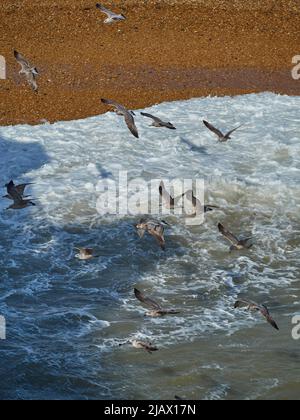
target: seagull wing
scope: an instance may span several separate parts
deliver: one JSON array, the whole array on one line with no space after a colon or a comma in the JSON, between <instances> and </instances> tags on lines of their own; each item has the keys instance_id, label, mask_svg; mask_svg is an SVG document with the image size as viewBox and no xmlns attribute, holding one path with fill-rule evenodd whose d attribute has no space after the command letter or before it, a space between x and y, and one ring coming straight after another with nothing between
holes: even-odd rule
<instances>
[{"instance_id":1,"label":"seagull wing","mask_svg":"<svg viewBox=\"0 0 300 420\"><path fill-rule=\"evenodd\" d=\"M239 244L239 239L235 236L229 231L220 223L218 224L218 228L221 234L231 243L235 246Z\"/></svg>"},{"instance_id":2,"label":"seagull wing","mask_svg":"<svg viewBox=\"0 0 300 420\"><path fill-rule=\"evenodd\" d=\"M154 237L158 242L160 246L164 251L165 249L165 240L163 234L164 234L164 230L163 226L159 225L161 226L157 226L151 229L148 229L148 233Z\"/></svg>"},{"instance_id":3,"label":"seagull wing","mask_svg":"<svg viewBox=\"0 0 300 420\"><path fill-rule=\"evenodd\" d=\"M265 305L262 305L261 309L260 310L261 314L265 317L267 321L274 329L279 330L279 328L277 324L273 318L272 318L268 309Z\"/></svg>"},{"instance_id":4,"label":"seagull wing","mask_svg":"<svg viewBox=\"0 0 300 420\"><path fill-rule=\"evenodd\" d=\"M220 138L222 138L224 136L222 132L213 126L213 125L206 121L203 121L203 122L206 127Z\"/></svg>"},{"instance_id":5,"label":"seagull wing","mask_svg":"<svg viewBox=\"0 0 300 420\"><path fill-rule=\"evenodd\" d=\"M161 119L150 114L141 112L141 115L146 117L150 118L156 122L161 124L165 124L164 123Z\"/></svg>"},{"instance_id":6,"label":"seagull wing","mask_svg":"<svg viewBox=\"0 0 300 420\"><path fill-rule=\"evenodd\" d=\"M23 71L28 71L32 68L31 67L29 63L22 54L21 55L18 51L14 50L14 55L17 61L21 66Z\"/></svg>"},{"instance_id":7,"label":"seagull wing","mask_svg":"<svg viewBox=\"0 0 300 420\"><path fill-rule=\"evenodd\" d=\"M31 183L24 183L26 184L21 184L15 187L18 193L22 196L24 195L25 189L28 186L33 184Z\"/></svg>"},{"instance_id":8,"label":"seagull wing","mask_svg":"<svg viewBox=\"0 0 300 420\"><path fill-rule=\"evenodd\" d=\"M168 208L172 207L175 205L175 201L173 197L171 197L171 196L166 189L163 180L160 184L159 189L160 196L162 197L166 204ZM177 199L179 200L181 197Z\"/></svg>"},{"instance_id":9,"label":"seagull wing","mask_svg":"<svg viewBox=\"0 0 300 420\"><path fill-rule=\"evenodd\" d=\"M228 138L236 131L242 127L244 126L242 125L240 125L240 126L228 132L225 137Z\"/></svg>"},{"instance_id":10,"label":"seagull wing","mask_svg":"<svg viewBox=\"0 0 300 420\"><path fill-rule=\"evenodd\" d=\"M250 309L258 311L260 311L261 308L255 303L250 301L242 300L241 300L236 301L234 308L235 306L236 310L238 308L243 308Z\"/></svg>"},{"instance_id":11,"label":"seagull wing","mask_svg":"<svg viewBox=\"0 0 300 420\"><path fill-rule=\"evenodd\" d=\"M125 110L126 111L124 116L127 126L130 131L134 136L134 137L139 138L139 135L138 130L136 126L135 121L133 116L129 111Z\"/></svg>"},{"instance_id":12,"label":"seagull wing","mask_svg":"<svg viewBox=\"0 0 300 420\"><path fill-rule=\"evenodd\" d=\"M97 3L99 4L96 4L96 6L101 12L105 13L108 17L112 17L115 16L115 13L101 5L102 4Z\"/></svg>"},{"instance_id":13,"label":"seagull wing","mask_svg":"<svg viewBox=\"0 0 300 420\"><path fill-rule=\"evenodd\" d=\"M102 98L101 101L102 103L113 107L118 111L124 115L125 115L126 112L128 112L126 108L122 105L118 103L115 101Z\"/></svg>"},{"instance_id":14,"label":"seagull wing","mask_svg":"<svg viewBox=\"0 0 300 420\"><path fill-rule=\"evenodd\" d=\"M26 78L33 91L37 92L36 91L38 90L38 86L36 80L36 75L31 71L28 73L26 73Z\"/></svg>"},{"instance_id":15,"label":"seagull wing","mask_svg":"<svg viewBox=\"0 0 300 420\"><path fill-rule=\"evenodd\" d=\"M112 100L105 99L101 99L101 102L109 106L111 106L115 108L119 113L123 115L128 128L133 135L137 138L139 138L138 130L137 129L134 118L131 112L130 112L122 105Z\"/></svg>"},{"instance_id":16,"label":"seagull wing","mask_svg":"<svg viewBox=\"0 0 300 420\"><path fill-rule=\"evenodd\" d=\"M199 199L195 196L193 191L192 190L188 190L187 192L183 194L184 197L185 195L187 199L192 202L193 207L198 210L204 209Z\"/></svg>"},{"instance_id":17,"label":"seagull wing","mask_svg":"<svg viewBox=\"0 0 300 420\"><path fill-rule=\"evenodd\" d=\"M7 189L8 195L13 199L14 203L18 203L22 202L22 197L17 190L15 185L13 181L9 181L11 182L6 185Z\"/></svg>"},{"instance_id":18,"label":"seagull wing","mask_svg":"<svg viewBox=\"0 0 300 420\"><path fill-rule=\"evenodd\" d=\"M190 190L183 194L183 197L186 197L188 201L190 201L192 204L192 210L198 215L202 213L203 213L204 209L200 201L196 196L195 198L194 192L191 190Z\"/></svg>"},{"instance_id":19,"label":"seagull wing","mask_svg":"<svg viewBox=\"0 0 300 420\"><path fill-rule=\"evenodd\" d=\"M150 298L147 297L142 294L139 290L135 288L134 291L135 297L142 303L153 308L153 309L158 310L162 309L160 305L156 302Z\"/></svg>"}]
</instances>

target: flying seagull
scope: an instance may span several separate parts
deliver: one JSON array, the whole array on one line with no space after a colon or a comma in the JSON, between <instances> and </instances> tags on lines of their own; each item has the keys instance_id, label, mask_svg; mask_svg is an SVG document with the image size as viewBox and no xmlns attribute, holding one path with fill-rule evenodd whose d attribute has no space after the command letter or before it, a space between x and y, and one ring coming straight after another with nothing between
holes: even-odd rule
<instances>
[{"instance_id":1,"label":"flying seagull","mask_svg":"<svg viewBox=\"0 0 300 420\"><path fill-rule=\"evenodd\" d=\"M193 191L191 190L190 190L183 194L183 198L184 196L192 203L193 209L193 214L191 215L198 215L202 213L204 209L204 213L210 212L216 209L218 209L220 208L214 205L205 205L203 206L199 199L195 196Z\"/></svg>"},{"instance_id":2,"label":"flying seagull","mask_svg":"<svg viewBox=\"0 0 300 420\"><path fill-rule=\"evenodd\" d=\"M264 305L259 305L253 302L242 300L240 300L235 303L235 309L240 308L244 308L250 311L259 312L265 317L267 321L271 326L277 330L279 330L279 328L277 324L271 316L269 311L268 308Z\"/></svg>"},{"instance_id":3,"label":"flying seagull","mask_svg":"<svg viewBox=\"0 0 300 420\"><path fill-rule=\"evenodd\" d=\"M24 196L24 192L26 187L30 185L33 185L33 183L24 183L26 184L15 185L15 188L18 193L23 197L21 198L26 198L29 196ZM2 197L4 198L8 198L7 199L13 200L13 197L9 194L6 195ZM6 184L6 188L8 185L10 184Z\"/></svg>"},{"instance_id":4,"label":"flying seagull","mask_svg":"<svg viewBox=\"0 0 300 420\"><path fill-rule=\"evenodd\" d=\"M161 317L167 315L173 315L181 313L176 310L172 309L166 309L164 308L155 301L143 295L139 290L135 288L134 291L135 297L142 303L150 307L152 309L148 312L146 312L145 316L154 317Z\"/></svg>"},{"instance_id":5,"label":"flying seagull","mask_svg":"<svg viewBox=\"0 0 300 420\"><path fill-rule=\"evenodd\" d=\"M164 222L162 223L153 219L141 219L139 223L136 226L137 231L140 238L142 239L144 236L146 232L155 238L160 246L162 250L165 250L164 228L163 223L166 224L168 223Z\"/></svg>"},{"instance_id":6,"label":"flying seagull","mask_svg":"<svg viewBox=\"0 0 300 420\"><path fill-rule=\"evenodd\" d=\"M153 121L152 126L160 128L163 127L174 130L176 130L176 127L170 122L165 122L163 121L159 118L150 114L141 112L141 115L152 119Z\"/></svg>"},{"instance_id":7,"label":"flying seagull","mask_svg":"<svg viewBox=\"0 0 300 420\"><path fill-rule=\"evenodd\" d=\"M13 201L14 203L7 209L12 209L16 210L19 209L23 209L29 206L35 206L35 202L34 204L31 200L24 200L23 196L20 193L15 186L13 181L10 181L6 186L8 195Z\"/></svg>"},{"instance_id":8,"label":"flying seagull","mask_svg":"<svg viewBox=\"0 0 300 420\"><path fill-rule=\"evenodd\" d=\"M133 113L129 111L122 105L114 101L105 99L101 99L101 102L107 105L115 108L116 112L120 115L124 116L127 126L131 133L137 138L139 138L138 130L137 129L134 118Z\"/></svg>"},{"instance_id":9,"label":"flying seagull","mask_svg":"<svg viewBox=\"0 0 300 420\"><path fill-rule=\"evenodd\" d=\"M159 188L159 193L163 200L166 207L167 208L173 210L174 210L182 198L184 194L181 195L175 198L170 195L170 194L165 187L165 185L163 181L161 181Z\"/></svg>"},{"instance_id":10,"label":"flying seagull","mask_svg":"<svg viewBox=\"0 0 300 420\"><path fill-rule=\"evenodd\" d=\"M192 203L193 209L194 210L192 215L197 214L199 214L203 212L203 207L201 203L195 196L192 190L190 190L186 192L175 198L174 199L166 189L163 180L160 184L159 189L159 193L163 200L166 207L169 209L173 210L178 204L183 197L185 197ZM213 205L204 205L204 212L206 213L215 209L218 209L218 207ZM182 203L182 206L184 206L184 203Z\"/></svg>"},{"instance_id":11,"label":"flying seagull","mask_svg":"<svg viewBox=\"0 0 300 420\"><path fill-rule=\"evenodd\" d=\"M249 249L253 246L252 239L253 238L248 238L241 240L240 240L223 226L220 222L218 225L219 232L232 244L230 248L230 251L237 250Z\"/></svg>"},{"instance_id":12,"label":"flying seagull","mask_svg":"<svg viewBox=\"0 0 300 420\"><path fill-rule=\"evenodd\" d=\"M122 14L117 14L111 11L100 4L99 3L95 5L99 10L107 15L107 19L104 20L104 23L109 24L120 21L122 21L126 20L126 17Z\"/></svg>"},{"instance_id":13,"label":"flying seagull","mask_svg":"<svg viewBox=\"0 0 300 420\"><path fill-rule=\"evenodd\" d=\"M204 125L211 131L215 134L216 134L220 142L226 142L231 139L231 135L236 131L244 125L241 125L238 127L232 130L226 134L224 134L219 130L213 126L213 125L206 121L203 121Z\"/></svg>"},{"instance_id":14,"label":"flying seagull","mask_svg":"<svg viewBox=\"0 0 300 420\"><path fill-rule=\"evenodd\" d=\"M81 260L89 260L94 258L98 258L99 256L94 255L94 253L93 249L89 248L74 248L80 252L74 256Z\"/></svg>"},{"instance_id":15,"label":"flying seagull","mask_svg":"<svg viewBox=\"0 0 300 420\"><path fill-rule=\"evenodd\" d=\"M33 91L37 92L38 90L38 86L36 81L36 77L40 74L39 73L36 67L31 66L29 62L26 60L24 56L15 50L14 51L14 55L17 61L20 65L21 69L19 73L20 74L24 75L27 81L33 90Z\"/></svg>"}]
</instances>

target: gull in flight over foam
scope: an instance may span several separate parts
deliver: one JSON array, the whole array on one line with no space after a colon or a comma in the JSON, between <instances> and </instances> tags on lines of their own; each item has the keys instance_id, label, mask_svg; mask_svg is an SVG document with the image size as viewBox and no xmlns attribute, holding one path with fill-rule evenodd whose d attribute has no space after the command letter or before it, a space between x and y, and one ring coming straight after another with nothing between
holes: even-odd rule
<instances>
[{"instance_id":1,"label":"gull in flight over foam","mask_svg":"<svg viewBox=\"0 0 300 420\"><path fill-rule=\"evenodd\" d=\"M248 238L244 239L241 240L234 235L228 230L220 223L218 225L219 232L232 244L230 248L230 251L239 250L250 249L253 245L252 238Z\"/></svg>"},{"instance_id":2,"label":"gull in flight over foam","mask_svg":"<svg viewBox=\"0 0 300 420\"><path fill-rule=\"evenodd\" d=\"M215 134L216 134L220 142L226 142L231 139L231 135L236 131L244 125L241 125L238 127L230 131L226 134L224 134L218 129L213 126L213 125L206 121L203 121L204 125L211 131Z\"/></svg>"},{"instance_id":3,"label":"gull in flight over foam","mask_svg":"<svg viewBox=\"0 0 300 420\"><path fill-rule=\"evenodd\" d=\"M139 223L136 226L137 231L140 238L142 239L144 236L146 232L150 235L154 237L156 239L162 250L165 250L164 226L163 223L166 224L168 223L164 222L162 223L153 219L141 219Z\"/></svg>"},{"instance_id":4,"label":"gull in flight over foam","mask_svg":"<svg viewBox=\"0 0 300 420\"><path fill-rule=\"evenodd\" d=\"M268 308L264 305L259 305L253 302L248 301L244 300L238 300L235 304L235 309L239 308L243 308L250 311L259 312L265 317L267 321L274 329L279 330L279 328L277 324L271 316Z\"/></svg>"},{"instance_id":5,"label":"gull in flight over foam","mask_svg":"<svg viewBox=\"0 0 300 420\"><path fill-rule=\"evenodd\" d=\"M138 289L135 288L134 291L135 297L142 303L150 307L151 309L150 311L146 312L145 316L154 317L161 317L167 315L172 315L179 314L180 312L174 309L168 309L164 308L159 304L157 302L141 293Z\"/></svg>"},{"instance_id":6,"label":"gull in flight over foam","mask_svg":"<svg viewBox=\"0 0 300 420\"><path fill-rule=\"evenodd\" d=\"M112 107L116 110L117 114L120 115L124 116L125 121L128 128L133 135L137 138L139 138L139 135L137 127L136 128L134 117L132 112L127 110L124 106L114 101L106 99L101 99L102 103Z\"/></svg>"},{"instance_id":7,"label":"gull in flight over foam","mask_svg":"<svg viewBox=\"0 0 300 420\"><path fill-rule=\"evenodd\" d=\"M176 127L170 122L166 122L157 117L147 113L141 112L141 115L152 119L153 121L152 126L160 128L162 127L174 130L176 130Z\"/></svg>"}]
</instances>

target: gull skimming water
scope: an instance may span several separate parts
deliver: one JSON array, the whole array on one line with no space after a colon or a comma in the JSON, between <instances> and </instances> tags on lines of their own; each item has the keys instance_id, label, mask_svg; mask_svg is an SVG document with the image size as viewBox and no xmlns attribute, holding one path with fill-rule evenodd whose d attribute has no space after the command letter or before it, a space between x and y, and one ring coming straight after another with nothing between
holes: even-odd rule
<instances>
[{"instance_id":1,"label":"gull skimming water","mask_svg":"<svg viewBox=\"0 0 300 420\"><path fill-rule=\"evenodd\" d=\"M157 302L141 293L138 289L135 288L134 291L135 297L142 303L150 307L151 309L150 311L146 312L145 316L154 317L161 317L167 315L173 315L181 313L176 310L172 309L166 309L164 308L159 304Z\"/></svg>"},{"instance_id":2,"label":"gull skimming water","mask_svg":"<svg viewBox=\"0 0 300 420\"><path fill-rule=\"evenodd\" d=\"M279 330L279 328L277 324L271 316L268 308L264 305L259 305L253 302L248 301L244 300L238 300L235 304L235 309L239 308L243 308L250 311L259 312L265 317L267 321L274 329Z\"/></svg>"}]
</instances>

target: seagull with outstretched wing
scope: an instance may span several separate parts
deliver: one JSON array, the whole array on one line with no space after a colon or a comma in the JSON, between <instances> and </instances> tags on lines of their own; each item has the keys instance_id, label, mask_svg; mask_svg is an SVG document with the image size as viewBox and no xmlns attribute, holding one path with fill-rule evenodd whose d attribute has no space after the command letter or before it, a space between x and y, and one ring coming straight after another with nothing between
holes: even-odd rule
<instances>
[{"instance_id":1,"label":"seagull with outstretched wing","mask_svg":"<svg viewBox=\"0 0 300 420\"><path fill-rule=\"evenodd\" d=\"M13 199L13 204L7 208L10 209L17 210L19 209L23 209L30 206L35 206L35 204L31 200L27 200L23 198L22 194L18 191L13 181L12 180L7 184L6 185L7 191L7 195L12 201Z\"/></svg>"},{"instance_id":2,"label":"seagull with outstretched wing","mask_svg":"<svg viewBox=\"0 0 300 420\"><path fill-rule=\"evenodd\" d=\"M146 312L145 316L154 317L161 317L167 315L173 315L181 313L176 310L172 309L166 309L164 308L159 304L157 302L141 293L138 289L135 288L134 291L135 297L142 303L150 307L151 309L150 311Z\"/></svg>"},{"instance_id":3,"label":"seagull with outstretched wing","mask_svg":"<svg viewBox=\"0 0 300 420\"><path fill-rule=\"evenodd\" d=\"M162 250L165 250L164 226L163 223L168 224L164 222L162 223L156 220L152 219L141 219L139 223L136 226L137 231L140 238L142 239L144 236L146 232L150 235L154 237L156 239Z\"/></svg>"},{"instance_id":4,"label":"seagull with outstretched wing","mask_svg":"<svg viewBox=\"0 0 300 420\"><path fill-rule=\"evenodd\" d=\"M230 131L226 134L224 134L218 129L208 122L204 120L203 122L205 126L217 136L220 142L226 142L231 139L231 135L236 131L242 127L244 125L241 125L238 127Z\"/></svg>"},{"instance_id":5,"label":"seagull with outstretched wing","mask_svg":"<svg viewBox=\"0 0 300 420\"><path fill-rule=\"evenodd\" d=\"M21 198L26 198L29 196L24 196L25 188L30 185L33 185L33 183L23 183L25 184L15 185L15 186L16 191L23 197ZM3 198L7 198L8 199L13 200L13 197L11 195L7 194L8 195L3 196ZM7 187L8 183L6 186Z\"/></svg>"},{"instance_id":6,"label":"seagull with outstretched wing","mask_svg":"<svg viewBox=\"0 0 300 420\"><path fill-rule=\"evenodd\" d=\"M253 245L252 238L248 238L244 239L241 240L234 235L220 223L218 225L219 232L232 244L230 248L230 251L237 250L250 249Z\"/></svg>"},{"instance_id":7,"label":"seagull with outstretched wing","mask_svg":"<svg viewBox=\"0 0 300 420\"><path fill-rule=\"evenodd\" d=\"M117 14L108 9L101 5L102 4L97 3L96 6L101 12L107 15L107 17L104 21L104 23L109 24L126 20L126 17L122 14Z\"/></svg>"},{"instance_id":8,"label":"seagull with outstretched wing","mask_svg":"<svg viewBox=\"0 0 300 420\"><path fill-rule=\"evenodd\" d=\"M135 123L134 117L132 112L127 110L124 106L114 101L106 99L101 99L101 103L105 104L114 108L118 114L124 116L124 118L128 128L133 135L137 138L139 138L139 135L138 130Z\"/></svg>"},{"instance_id":9,"label":"seagull with outstretched wing","mask_svg":"<svg viewBox=\"0 0 300 420\"><path fill-rule=\"evenodd\" d=\"M267 321L274 329L279 330L279 328L277 324L271 316L268 308L264 305L259 305L253 302L244 300L238 300L235 304L235 309L239 308L243 308L246 309L250 311L259 312L265 317Z\"/></svg>"},{"instance_id":10,"label":"seagull with outstretched wing","mask_svg":"<svg viewBox=\"0 0 300 420\"><path fill-rule=\"evenodd\" d=\"M161 181L159 187L159 192L160 196L162 199L166 208L169 209L174 210L180 201L181 201L184 194L179 195L181 196L176 197L172 197L168 191L167 190L163 181Z\"/></svg>"},{"instance_id":11,"label":"seagull with outstretched wing","mask_svg":"<svg viewBox=\"0 0 300 420\"><path fill-rule=\"evenodd\" d=\"M175 198L173 198L167 190L163 181L161 181L159 188L159 194L163 201L166 208L173 210L177 207L184 197L191 202L192 206L192 216L202 214L204 209L205 214L206 213L219 208L213 205L206 205L202 206L200 200L195 196L193 191L191 190L188 191ZM184 210L184 202L182 202L181 206Z\"/></svg>"},{"instance_id":12,"label":"seagull with outstretched wing","mask_svg":"<svg viewBox=\"0 0 300 420\"><path fill-rule=\"evenodd\" d=\"M176 127L170 122L166 122L157 117L152 115L148 113L141 112L141 115L151 119L153 120L152 126L159 128L167 128L169 129L176 130Z\"/></svg>"},{"instance_id":13,"label":"seagull with outstretched wing","mask_svg":"<svg viewBox=\"0 0 300 420\"><path fill-rule=\"evenodd\" d=\"M20 74L24 75L27 81L33 90L33 91L37 92L38 90L38 86L36 81L36 77L40 74L39 73L36 67L31 66L30 64L23 55L18 52L18 51L14 50L14 54L15 58L20 65L21 67Z\"/></svg>"},{"instance_id":14,"label":"seagull with outstretched wing","mask_svg":"<svg viewBox=\"0 0 300 420\"><path fill-rule=\"evenodd\" d=\"M214 205L205 205L203 206L199 199L195 196L193 190L188 190L187 192L183 194L183 197L186 197L188 201L189 201L192 203L193 211L192 216L201 214L204 210L204 213L210 212L216 209L219 209L219 207Z\"/></svg>"}]
</instances>

